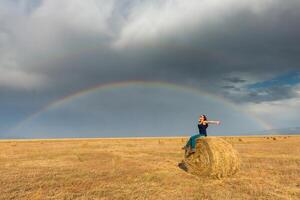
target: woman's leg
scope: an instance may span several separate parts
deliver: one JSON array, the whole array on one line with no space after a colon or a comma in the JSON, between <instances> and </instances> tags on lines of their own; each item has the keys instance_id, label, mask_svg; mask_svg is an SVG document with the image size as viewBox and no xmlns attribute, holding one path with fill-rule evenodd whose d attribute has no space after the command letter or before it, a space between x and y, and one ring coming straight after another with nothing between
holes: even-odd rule
<instances>
[{"instance_id":1,"label":"woman's leg","mask_svg":"<svg viewBox=\"0 0 300 200\"><path fill-rule=\"evenodd\" d=\"M191 147L192 151L194 151L196 147L196 139L202 136L199 134L192 136L191 139Z\"/></svg>"},{"instance_id":2,"label":"woman's leg","mask_svg":"<svg viewBox=\"0 0 300 200\"><path fill-rule=\"evenodd\" d=\"M198 134L191 136L185 146L185 148L187 148L192 147L190 148L194 150L196 146L196 139L199 137L204 137L202 135Z\"/></svg>"},{"instance_id":3,"label":"woman's leg","mask_svg":"<svg viewBox=\"0 0 300 200\"><path fill-rule=\"evenodd\" d=\"M191 138L192 138L191 136L185 146L185 148L189 148L191 145Z\"/></svg>"}]
</instances>

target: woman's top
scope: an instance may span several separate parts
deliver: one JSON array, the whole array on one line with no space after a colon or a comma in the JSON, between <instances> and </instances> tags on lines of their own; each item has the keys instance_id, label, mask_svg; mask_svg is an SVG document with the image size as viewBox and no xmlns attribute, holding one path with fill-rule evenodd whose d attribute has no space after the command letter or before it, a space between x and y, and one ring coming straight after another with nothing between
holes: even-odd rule
<instances>
[{"instance_id":1,"label":"woman's top","mask_svg":"<svg viewBox=\"0 0 300 200\"><path fill-rule=\"evenodd\" d=\"M208 127L208 124L204 125L202 124L198 124L199 134L203 136L207 136L206 128Z\"/></svg>"}]
</instances>

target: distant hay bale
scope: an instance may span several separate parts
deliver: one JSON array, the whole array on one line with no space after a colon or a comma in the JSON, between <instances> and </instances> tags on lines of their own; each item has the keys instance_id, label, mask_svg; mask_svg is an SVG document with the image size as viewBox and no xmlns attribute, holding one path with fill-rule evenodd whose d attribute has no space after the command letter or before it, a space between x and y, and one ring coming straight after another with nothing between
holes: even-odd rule
<instances>
[{"instance_id":1,"label":"distant hay bale","mask_svg":"<svg viewBox=\"0 0 300 200\"><path fill-rule=\"evenodd\" d=\"M276 140L276 137L273 137L273 140Z\"/></svg>"},{"instance_id":2,"label":"distant hay bale","mask_svg":"<svg viewBox=\"0 0 300 200\"><path fill-rule=\"evenodd\" d=\"M163 143L164 145L164 141L158 140L158 144L162 145Z\"/></svg>"},{"instance_id":3,"label":"distant hay bale","mask_svg":"<svg viewBox=\"0 0 300 200\"><path fill-rule=\"evenodd\" d=\"M183 162L185 166L187 171L195 175L200 176L216 177L217 178L226 177L235 174L239 170L240 166L240 160L238 152L233 148L231 144L220 138L214 137L208 137L202 138L197 139L196 152L185 157Z\"/></svg>"},{"instance_id":4,"label":"distant hay bale","mask_svg":"<svg viewBox=\"0 0 300 200\"><path fill-rule=\"evenodd\" d=\"M17 146L17 143L15 142L11 142L11 146Z\"/></svg>"},{"instance_id":5,"label":"distant hay bale","mask_svg":"<svg viewBox=\"0 0 300 200\"><path fill-rule=\"evenodd\" d=\"M86 142L81 143L81 147L85 148L89 146L89 143L85 141Z\"/></svg>"},{"instance_id":6,"label":"distant hay bale","mask_svg":"<svg viewBox=\"0 0 300 200\"><path fill-rule=\"evenodd\" d=\"M240 137L239 140L241 143L243 141Z\"/></svg>"}]
</instances>

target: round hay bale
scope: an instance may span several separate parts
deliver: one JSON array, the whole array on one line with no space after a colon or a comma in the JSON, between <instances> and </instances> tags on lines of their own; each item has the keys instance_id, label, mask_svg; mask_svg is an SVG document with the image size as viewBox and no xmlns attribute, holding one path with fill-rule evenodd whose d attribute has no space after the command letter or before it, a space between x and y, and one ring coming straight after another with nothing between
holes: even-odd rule
<instances>
[{"instance_id":1,"label":"round hay bale","mask_svg":"<svg viewBox=\"0 0 300 200\"><path fill-rule=\"evenodd\" d=\"M198 138L196 145L196 152L192 154L186 155L183 162L186 167L187 171L195 175L200 176L216 177L217 178L226 177L235 174L239 170L240 166L240 160L238 152L233 148L231 144L220 138L214 137L206 137L204 138Z\"/></svg>"}]
</instances>

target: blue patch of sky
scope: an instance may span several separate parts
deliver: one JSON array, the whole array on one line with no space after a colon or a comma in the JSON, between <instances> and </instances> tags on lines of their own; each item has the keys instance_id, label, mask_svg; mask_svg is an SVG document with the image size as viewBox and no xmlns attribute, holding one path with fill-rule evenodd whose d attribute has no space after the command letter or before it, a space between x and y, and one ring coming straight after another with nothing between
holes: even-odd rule
<instances>
[{"instance_id":1,"label":"blue patch of sky","mask_svg":"<svg viewBox=\"0 0 300 200\"><path fill-rule=\"evenodd\" d=\"M9 6L16 7L20 9L26 14L31 14L34 10L40 6L43 0L5 0L4 2L8 4Z\"/></svg>"},{"instance_id":2,"label":"blue patch of sky","mask_svg":"<svg viewBox=\"0 0 300 200\"><path fill-rule=\"evenodd\" d=\"M292 86L300 83L300 71L293 71L276 77L269 80L264 81L255 83L256 84L251 84L246 87L249 89L261 89L273 87L280 86Z\"/></svg>"},{"instance_id":3,"label":"blue patch of sky","mask_svg":"<svg viewBox=\"0 0 300 200\"><path fill-rule=\"evenodd\" d=\"M26 8L25 12L28 14L32 13L32 12L40 6L42 2L41 0L30 0L30 2L29 0L25 6L25 10Z\"/></svg>"}]
</instances>

